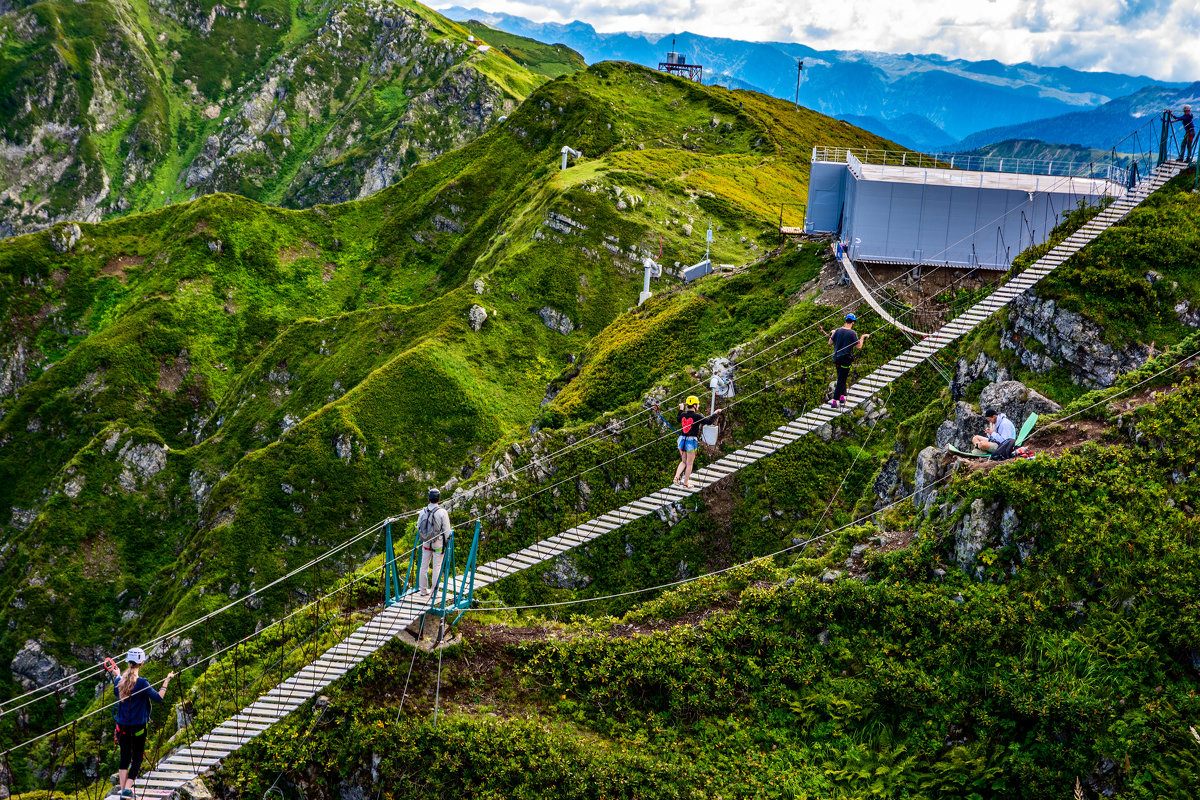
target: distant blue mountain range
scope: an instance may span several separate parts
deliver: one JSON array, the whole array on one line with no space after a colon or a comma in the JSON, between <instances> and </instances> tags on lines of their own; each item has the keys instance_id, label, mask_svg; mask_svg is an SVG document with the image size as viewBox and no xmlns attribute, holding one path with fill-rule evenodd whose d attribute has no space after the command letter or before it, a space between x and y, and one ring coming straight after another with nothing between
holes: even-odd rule
<instances>
[{"instance_id":1,"label":"distant blue mountain range","mask_svg":"<svg viewBox=\"0 0 1200 800\"><path fill-rule=\"evenodd\" d=\"M1007 65L994 61L969 61L933 55L891 54L874 52L817 50L798 43L763 43L708 37L694 34L598 33L589 23L537 23L521 17L456 6L440 10L451 19L479 21L505 31L550 43L562 43L578 51L588 63L606 60L624 60L656 67L671 48L704 66L705 80L791 99L796 97L797 60L805 61L799 88L799 103L817 111L846 120L914 149L945 150L974 134L991 129L1020 129L1024 123L1089 110L1152 86L1177 90L1187 84L1155 81L1147 77L1020 64ZM1003 138L1031 138L1011 132Z\"/></svg>"},{"instance_id":2,"label":"distant blue mountain range","mask_svg":"<svg viewBox=\"0 0 1200 800\"><path fill-rule=\"evenodd\" d=\"M1133 152L1145 148L1152 138L1147 134L1161 130L1161 112L1168 108L1177 111L1186 103L1200 111L1200 82L1178 87L1150 86L1090 109L1075 111L1047 118L979 131L965 138L957 147L962 150L973 149L1011 139L1029 139L1108 150L1115 146L1122 152ZM1174 125L1176 137L1180 134L1179 125Z\"/></svg>"}]
</instances>

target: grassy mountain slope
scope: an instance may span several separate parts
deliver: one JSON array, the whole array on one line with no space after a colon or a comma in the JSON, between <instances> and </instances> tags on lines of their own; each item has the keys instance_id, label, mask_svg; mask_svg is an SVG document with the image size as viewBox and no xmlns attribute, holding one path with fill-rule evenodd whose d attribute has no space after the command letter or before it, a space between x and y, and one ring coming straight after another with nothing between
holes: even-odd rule
<instances>
[{"instance_id":1,"label":"grassy mountain slope","mask_svg":"<svg viewBox=\"0 0 1200 800\"><path fill-rule=\"evenodd\" d=\"M300 206L365 197L399 180L415 165L478 136L546 79L583 66L562 49L512 37L529 66L520 66L499 49L481 53L465 28L408 0L253 0L233 8L211 0L169 4L155 0L88 0L82 3L43 0L0 14L0 131L6 144L0 163L0 235L36 229L66 218L94 222L112 215L155 208L203 193L231 191L266 202Z\"/></svg>"},{"instance_id":2,"label":"grassy mountain slope","mask_svg":"<svg viewBox=\"0 0 1200 800\"><path fill-rule=\"evenodd\" d=\"M1200 577L1195 466L1196 357L1200 335L1176 318L1176 350L1067 405L1068 422L1038 432L1036 460L961 469L928 506L906 502L866 523L838 529L822 542L642 601L635 597L578 608L618 614L561 624L540 616L486 612L460 649L447 652L444 669L425 656L408 677L410 653L401 645L368 662L334 692L329 709L298 714L226 766L214 783L225 797L258 796L279 774L286 791L321 797L367 785L402 798L446 790L469 797L542 795L640 797L1062 797L1079 782L1084 797L1188 798L1200 777L1200 744L1189 730L1199 717L1195 583ZM880 477L889 460L927 445L949 402L931 373L879 400L890 413L873 423L860 414L838 423L831 440L794 445L678 509L679 519L649 519L598 541L576 557L580 571L594 579L577 597L683 578L664 566L682 558L709 569L773 550L831 527L818 521L840 477L847 480L831 506L840 526L879 506ZM1195 271L1181 264L1191 246L1155 248L1153 242L1189 229L1200 208L1186 175L1089 248L1040 294L1069 304L1068 290L1086 298L1106 284L1105 269L1139 277L1150 264L1183 279ZM756 406L735 406L726 451L786 406L801 407L826 376L817 385L803 381ZM614 466L606 478L633 478L630 498L670 466L651 448ZM1178 294L1128 309L1145 323L1197 294L1180 283ZM695 307L697 298L685 290L635 315L651 319ZM989 351L989 330L959 346L966 363ZM549 598L530 580L504 593L523 603ZM537 520L576 502L566 498L523 506ZM637 348L630 318L605 331ZM785 296L804 271L768 275ZM632 426L619 434L622 450L650 438ZM782 316L790 329L807 310L802 300ZM1144 334L1100 318L1118 339ZM667 334L684 348L699 339L687 329ZM593 500L613 489L587 476ZM401 764L434 764L412 780ZM1046 390L1066 403L1073 394L1051 384ZM568 385L590 378L596 361ZM549 451L562 441L530 441ZM442 721L431 721L435 693ZM702 291L718 303L722 289ZM745 395L759 387L746 375Z\"/></svg>"},{"instance_id":3,"label":"grassy mountain slope","mask_svg":"<svg viewBox=\"0 0 1200 800\"><path fill-rule=\"evenodd\" d=\"M715 261L744 264L763 253L757 237L776 223L778 203L803 196L810 143L837 134L863 146L884 144L864 133L762 97L702 87L628 65L606 64L544 85L501 126L365 201L304 211L275 210L234 195L215 195L98 225L81 225L75 242L70 225L0 243L6 344L0 432L0 506L5 507L4 597L16 610L3 645L8 658L31 636L67 661L147 634L172 620L190 619L272 579L372 520L412 505L431 482L452 487L529 427L550 382L637 298L642 255L662 251L666 265L700 258L705 220L712 219ZM731 346L752 327L742 323L659 368L666 370ZM267 599L269 612L323 581L314 574ZM246 612L220 619L209 636L228 637L250 622ZM566 142L586 153L583 162L559 172L559 150ZM478 303L489 315L478 332L468 325L468 311ZM611 399L590 395L576 413L593 414ZM89 604L71 603L85 574ZM729 294L730 309L749 305ZM371 543L348 555L361 559Z\"/></svg>"},{"instance_id":4,"label":"grassy mountain slope","mask_svg":"<svg viewBox=\"0 0 1200 800\"><path fill-rule=\"evenodd\" d=\"M716 260L753 261L772 206L803 181L802 145L829 123L753 95L696 87L630 66L606 64L544 86L501 127L361 204L289 213L222 196L86 230L69 257L46 248L59 230L2 244L41 272L4 271L22 331L66 326L45 293L117 231L133 246L138 220L180 215L157 270L186 269L237 258L235 294L189 283L122 308L6 402L0 431L6 470L65 456L76 407L90 408L89 340L125 347L136 330L148 346L173 330L163 306L202 301L247 324L213 373L223 382L187 431L199 444L154 450L180 418L156 424L157 383L179 373L179 352L128 349L132 385L120 421L91 420L88 439L48 485L17 483L39 513L3 554L18 628L6 648L47 620L104 640L116 615L133 611L116 636L131 638L170 619L190 619L385 514L432 482L465 486L454 515L484 514L489 559L663 485L676 459L668 432L646 415L622 427L611 422L703 378L706 357L735 350L747 363L719 447L730 452L824 398L829 377L820 335L777 350L767 346L831 313L815 302L821 245L790 246L743 270L665 291L629 312L640 281L629 248L685 263L698 255L705 215L714 217ZM549 787L582 796L1061 797L1079 776L1088 795L1187 797L1198 765L1187 725L1196 719L1194 423L1189 420L1193 378L1186 370L1139 387L1139 410L1101 392L1077 399L1097 443L1064 454L1044 440L1037 460L961 472L927 509L907 505L761 566L637 605L635 595L595 602L590 619L541 637L538 626L478 634L442 676L451 716L436 727L414 714L395 722L409 655L400 649L359 669L326 711L298 715L226 766L219 783L224 796L259 796L280 771L284 791L310 797L383 789L394 795L543 796ZM914 462L954 404L942 375L927 365L860 412L692 498L482 595L516 604L602 596L717 570L847 524L914 484ZM1148 335L1200 350L1189 310L1199 302L1192 253L1200 206L1189 172L1070 262L1037 295L1095 324L1112 347L1143 346ZM955 373L983 357L1066 403L1084 391L1070 380L1084 355L1015 341L1013 314L960 342ZM205 675L180 678L202 715L232 698L230 673L250 667L272 676L277 640ZM246 632L298 595L291 586L255 611L220 619L190 645L205 654L219 637ZM305 288L252 284L277 247L317 251L290 264L309 271ZM910 344L867 313L860 328L875 332L857 369L862 374ZM244 317L243 283L280 315L269 333ZM405 708L427 712L437 664L423 660ZM547 329L537 313L548 307L575 326L568 335ZM494 489L479 485L487 475L529 466L528 473ZM90 582L87 612L64 603L84 575ZM588 156L563 173L555 165L563 142ZM605 429L589 446L545 463L545 454ZM103 525L139 520L137 548ZM490 311L477 334L464 321L473 301ZM143 307L160 310L127 333L120 322ZM54 376L71 359L81 359L74 388ZM1169 358L1123 377L1120 389L1150 376ZM401 765L432 761L439 763L414 781ZM43 633L49 650L67 658L67 642ZM1089 216L1081 211L1054 234L1062 239ZM978 378L959 395L973 401L988 379ZM93 702L83 691L69 701L68 714ZM354 603L365 608L377 597L371 585ZM282 313L309 302L303 320ZM504 503L540 491L516 510ZM164 718L157 742L176 732ZM104 560L118 546L127 564Z\"/></svg>"}]
</instances>

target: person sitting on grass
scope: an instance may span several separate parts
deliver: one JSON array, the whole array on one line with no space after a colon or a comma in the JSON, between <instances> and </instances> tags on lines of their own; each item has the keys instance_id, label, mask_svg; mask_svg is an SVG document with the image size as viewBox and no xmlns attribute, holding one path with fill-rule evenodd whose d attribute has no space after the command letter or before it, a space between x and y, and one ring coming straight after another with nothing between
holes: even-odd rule
<instances>
[{"instance_id":1,"label":"person sitting on grass","mask_svg":"<svg viewBox=\"0 0 1200 800\"><path fill-rule=\"evenodd\" d=\"M974 447L990 454L994 457L1006 458L1010 456L1015 445L1016 430L1014 424L1002 413L990 408L985 408L982 412L988 423L984 436L977 435L971 440Z\"/></svg>"}]
</instances>

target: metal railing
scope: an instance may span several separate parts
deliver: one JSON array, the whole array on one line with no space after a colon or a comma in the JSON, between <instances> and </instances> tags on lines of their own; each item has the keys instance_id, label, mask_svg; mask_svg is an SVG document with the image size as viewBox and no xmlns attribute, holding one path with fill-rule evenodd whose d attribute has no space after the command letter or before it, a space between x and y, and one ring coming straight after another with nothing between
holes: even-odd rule
<instances>
[{"instance_id":1,"label":"metal railing","mask_svg":"<svg viewBox=\"0 0 1200 800\"><path fill-rule=\"evenodd\" d=\"M1132 154L1114 154L1115 158L1087 161L1063 159L1040 159L975 155L956 153L925 153L864 148L841 148L817 145L813 147L812 160L850 164L852 168L866 164L931 169L1034 175L1043 176L1092 178L1127 185L1128 169L1120 163L1123 155L1126 165L1136 157Z\"/></svg>"}]
</instances>

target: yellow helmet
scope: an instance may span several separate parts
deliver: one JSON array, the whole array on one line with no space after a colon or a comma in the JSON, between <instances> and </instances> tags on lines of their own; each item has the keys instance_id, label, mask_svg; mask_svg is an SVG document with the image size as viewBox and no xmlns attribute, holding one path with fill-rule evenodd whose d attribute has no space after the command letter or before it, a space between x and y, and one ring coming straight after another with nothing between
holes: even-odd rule
<instances>
[{"instance_id":1,"label":"yellow helmet","mask_svg":"<svg viewBox=\"0 0 1200 800\"><path fill-rule=\"evenodd\" d=\"M687 398L685 404L690 406L691 405L699 405L699 399L696 395L692 395Z\"/></svg>"}]
</instances>

